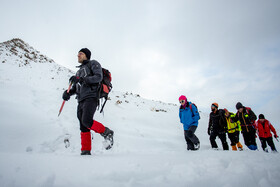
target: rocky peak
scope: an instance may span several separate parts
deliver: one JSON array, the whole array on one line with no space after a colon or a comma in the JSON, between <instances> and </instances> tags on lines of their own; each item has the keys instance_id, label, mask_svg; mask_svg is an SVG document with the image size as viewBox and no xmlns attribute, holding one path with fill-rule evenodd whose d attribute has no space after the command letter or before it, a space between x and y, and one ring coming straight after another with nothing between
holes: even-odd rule
<instances>
[{"instance_id":1,"label":"rocky peak","mask_svg":"<svg viewBox=\"0 0 280 187\"><path fill-rule=\"evenodd\" d=\"M1 43L0 44L0 60L4 63L6 62L8 58L13 58L15 59L13 60L21 65L27 65L33 62L36 63L53 63L54 61L46 56L41 54L41 53L33 48L33 47L26 43L22 40L18 38L14 38L14 39Z\"/></svg>"}]
</instances>

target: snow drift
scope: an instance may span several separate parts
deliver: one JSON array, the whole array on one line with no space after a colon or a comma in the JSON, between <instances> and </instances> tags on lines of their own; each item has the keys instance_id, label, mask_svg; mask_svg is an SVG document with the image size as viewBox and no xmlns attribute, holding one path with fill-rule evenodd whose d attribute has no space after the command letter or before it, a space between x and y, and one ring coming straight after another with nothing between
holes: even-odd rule
<instances>
[{"instance_id":1,"label":"snow drift","mask_svg":"<svg viewBox=\"0 0 280 187\"><path fill-rule=\"evenodd\" d=\"M182 126L179 121L178 112L178 106L157 101L146 100L136 94L114 91L110 94L110 99L106 105L104 115L96 112L95 119L103 123L110 128L115 131L115 144L112 150L106 151L102 145L103 139L100 135L93 133L92 156L80 156L80 132L76 112L77 103L73 96L66 104L59 119L57 115L62 101L61 97L62 93L67 87L69 77L75 73L57 64L52 60L19 39L15 39L0 44L0 167L0 186L134 186L254 186L279 186L280 178L280 155L262 152L258 139L259 151L251 151L246 149L241 152L211 150L207 133L208 119L208 114L202 112L198 128L196 133L202 143L199 151L187 151ZM66 136L70 141L70 147L66 148L63 141ZM276 148L280 150L279 143L275 141ZM116 76L112 71L112 77ZM242 137L241 141L244 146Z\"/></svg>"}]
</instances>

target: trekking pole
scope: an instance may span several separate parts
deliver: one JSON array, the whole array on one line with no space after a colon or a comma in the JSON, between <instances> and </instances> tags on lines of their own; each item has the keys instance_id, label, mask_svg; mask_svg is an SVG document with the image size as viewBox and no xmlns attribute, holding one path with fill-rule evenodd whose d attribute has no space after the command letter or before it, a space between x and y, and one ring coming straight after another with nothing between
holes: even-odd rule
<instances>
[{"instance_id":1,"label":"trekking pole","mask_svg":"<svg viewBox=\"0 0 280 187\"><path fill-rule=\"evenodd\" d=\"M61 113L65 103L65 100L63 100L61 107L59 111L58 118ZM71 82L68 88L67 92L68 94L70 90L72 85L72 82Z\"/></svg>"},{"instance_id":2,"label":"trekking pole","mask_svg":"<svg viewBox=\"0 0 280 187\"><path fill-rule=\"evenodd\" d=\"M101 111L100 109L100 113L102 113L105 105L107 101L107 99L106 99L102 106Z\"/></svg>"}]
</instances>

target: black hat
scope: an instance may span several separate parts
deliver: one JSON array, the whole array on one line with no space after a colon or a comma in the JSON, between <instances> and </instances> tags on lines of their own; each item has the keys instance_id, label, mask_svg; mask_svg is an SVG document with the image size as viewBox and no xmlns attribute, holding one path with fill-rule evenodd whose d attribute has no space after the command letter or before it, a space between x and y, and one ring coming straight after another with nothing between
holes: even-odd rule
<instances>
[{"instance_id":1,"label":"black hat","mask_svg":"<svg viewBox=\"0 0 280 187\"><path fill-rule=\"evenodd\" d=\"M264 115L262 114L260 114L259 117L259 119L265 119Z\"/></svg>"},{"instance_id":2,"label":"black hat","mask_svg":"<svg viewBox=\"0 0 280 187\"><path fill-rule=\"evenodd\" d=\"M82 48L79 52L83 52L86 56L89 61L91 56L91 51L90 50L86 48Z\"/></svg>"},{"instance_id":3,"label":"black hat","mask_svg":"<svg viewBox=\"0 0 280 187\"><path fill-rule=\"evenodd\" d=\"M236 109L239 110L237 109L243 108L243 106L239 101L236 105Z\"/></svg>"}]
</instances>

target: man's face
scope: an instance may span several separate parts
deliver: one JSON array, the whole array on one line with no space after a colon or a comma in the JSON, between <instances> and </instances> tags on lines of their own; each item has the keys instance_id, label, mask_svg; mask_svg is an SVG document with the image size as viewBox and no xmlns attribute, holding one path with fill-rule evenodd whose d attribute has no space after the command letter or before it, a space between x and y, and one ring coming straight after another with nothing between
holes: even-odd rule
<instances>
[{"instance_id":1,"label":"man's face","mask_svg":"<svg viewBox=\"0 0 280 187\"><path fill-rule=\"evenodd\" d=\"M78 62L81 63L85 60L87 60L87 58L85 54L86 53L80 52L78 54Z\"/></svg>"},{"instance_id":2,"label":"man's face","mask_svg":"<svg viewBox=\"0 0 280 187\"><path fill-rule=\"evenodd\" d=\"M262 124L265 120L263 119L259 119Z\"/></svg>"},{"instance_id":3,"label":"man's face","mask_svg":"<svg viewBox=\"0 0 280 187\"><path fill-rule=\"evenodd\" d=\"M243 108L239 108L238 110L241 114L243 112Z\"/></svg>"},{"instance_id":4,"label":"man's face","mask_svg":"<svg viewBox=\"0 0 280 187\"><path fill-rule=\"evenodd\" d=\"M214 111L212 112L216 111L217 108L213 105L211 105L211 111Z\"/></svg>"}]
</instances>

